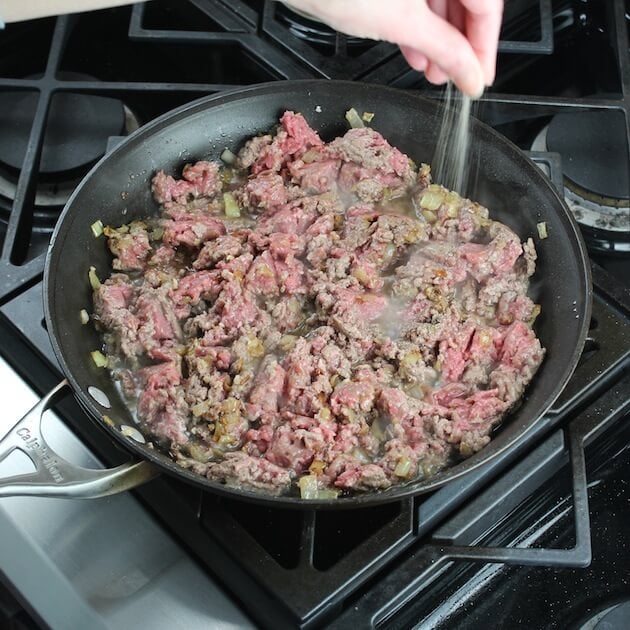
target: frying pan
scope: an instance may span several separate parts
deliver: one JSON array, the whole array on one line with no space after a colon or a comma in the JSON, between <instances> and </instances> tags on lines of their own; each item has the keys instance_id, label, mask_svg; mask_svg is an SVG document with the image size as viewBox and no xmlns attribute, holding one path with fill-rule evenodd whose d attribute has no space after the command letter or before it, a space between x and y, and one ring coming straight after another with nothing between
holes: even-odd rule
<instances>
[{"instance_id":1,"label":"frying pan","mask_svg":"<svg viewBox=\"0 0 630 630\"><path fill-rule=\"evenodd\" d=\"M0 496L19 494L89 498L117 492L135 486L162 472L215 493L282 507L337 508L363 506L391 501L432 490L480 466L525 437L558 396L578 362L588 330L592 288L585 246L568 208L536 166L513 144L480 122L472 121L471 133L480 163L475 197L498 220L507 224L523 239L532 236L537 240L538 268L529 293L542 307L536 331L548 354L517 409L509 415L483 450L430 478L383 490L335 499L305 501L296 496L276 497L223 485L178 467L168 456L143 444L130 412L105 370L95 367L89 353L102 345L94 327L80 323L80 309L91 311L92 295L86 276L92 264L103 278L111 271L111 257L102 238L94 238L90 227L97 219L114 226L159 211L150 193L150 181L157 168L176 174L186 162L218 158L225 147L237 148L250 136L269 130L284 110L300 111L326 141L345 132L344 114L350 107L376 113L371 125L416 162L430 162L434 152L440 120L440 105L411 94L380 86L338 81L286 81L249 87L197 100L158 118L131 135L93 168L70 198L58 222L49 247L44 277L45 313L50 338L66 379L17 424L0 445L0 458L16 448L25 451L36 464L37 472L0 482ZM41 435L38 417L69 386L86 412L86 421L96 422L135 459L113 470L89 471L72 466L52 451ZM536 223L546 221L549 237L538 241Z\"/></svg>"}]
</instances>

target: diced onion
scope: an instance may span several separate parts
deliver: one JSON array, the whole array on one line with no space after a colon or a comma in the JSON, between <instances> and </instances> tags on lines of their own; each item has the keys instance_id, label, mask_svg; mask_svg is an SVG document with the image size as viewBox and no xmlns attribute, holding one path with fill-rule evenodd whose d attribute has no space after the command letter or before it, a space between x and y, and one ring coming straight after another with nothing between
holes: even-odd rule
<instances>
[{"instance_id":1,"label":"diced onion","mask_svg":"<svg viewBox=\"0 0 630 630\"><path fill-rule=\"evenodd\" d=\"M547 225L546 222L539 222L541 223L537 223L537 229L540 240L545 239L548 237Z\"/></svg>"},{"instance_id":2,"label":"diced onion","mask_svg":"<svg viewBox=\"0 0 630 630\"><path fill-rule=\"evenodd\" d=\"M440 208L444 200L445 196L443 190L432 190L430 188L423 192L422 196L419 202L420 207L426 210L434 211Z\"/></svg>"},{"instance_id":3,"label":"diced onion","mask_svg":"<svg viewBox=\"0 0 630 630\"><path fill-rule=\"evenodd\" d=\"M401 457L394 470L394 474L399 477L405 478L408 477L412 464L411 460L407 457Z\"/></svg>"},{"instance_id":4,"label":"diced onion","mask_svg":"<svg viewBox=\"0 0 630 630\"><path fill-rule=\"evenodd\" d=\"M479 344L482 346L488 347L493 344L493 338L491 334L489 332L485 331L481 331L478 336Z\"/></svg>"},{"instance_id":5,"label":"diced onion","mask_svg":"<svg viewBox=\"0 0 630 630\"><path fill-rule=\"evenodd\" d=\"M103 234L103 224L101 220L100 219L96 221L90 226L93 234L95 238L97 238Z\"/></svg>"},{"instance_id":6,"label":"diced onion","mask_svg":"<svg viewBox=\"0 0 630 630\"><path fill-rule=\"evenodd\" d=\"M432 224L436 222L437 220L437 216L434 211L430 210L423 209L421 212L422 216L425 218L428 223Z\"/></svg>"},{"instance_id":7,"label":"diced onion","mask_svg":"<svg viewBox=\"0 0 630 630\"><path fill-rule=\"evenodd\" d=\"M373 421L370 429L372 436L381 442L387 439L387 436L381 419L377 419Z\"/></svg>"},{"instance_id":8,"label":"diced onion","mask_svg":"<svg viewBox=\"0 0 630 630\"><path fill-rule=\"evenodd\" d=\"M367 123L370 123L374 117L375 114L372 112L364 112L362 116L362 120Z\"/></svg>"},{"instance_id":9,"label":"diced onion","mask_svg":"<svg viewBox=\"0 0 630 630\"><path fill-rule=\"evenodd\" d=\"M341 381L341 377L337 374L333 374L333 375L329 380L331 387L335 388L337 384Z\"/></svg>"},{"instance_id":10,"label":"diced onion","mask_svg":"<svg viewBox=\"0 0 630 630\"><path fill-rule=\"evenodd\" d=\"M206 463L212 458L213 454L212 450L200 445L194 444L189 447L189 451L192 458L199 462Z\"/></svg>"},{"instance_id":11,"label":"diced onion","mask_svg":"<svg viewBox=\"0 0 630 630\"><path fill-rule=\"evenodd\" d=\"M315 459L311 464L309 467L309 471L314 475L321 474L324 470L326 468L326 464L324 461Z\"/></svg>"},{"instance_id":12,"label":"diced onion","mask_svg":"<svg viewBox=\"0 0 630 630\"><path fill-rule=\"evenodd\" d=\"M426 385L420 384L414 384L406 389L406 393L411 396L422 401L425 397L427 392Z\"/></svg>"},{"instance_id":13,"label":"diced onion","mask_svg":"<svg viewBox=\"0 0 630 630\"><path fill-rule=\"evenodd\" d=\"M392 243L388 243L385 247L383 255L384 260L387 261L393 258L397 250L396 246Z\"/></svg>"},{"instance_id":14,"label":"diced onion","mask_svg":"<svg viewBox=\"0 0 630 630\"><path fill-rule=\"evenodd\" d=\"M282 352L289 352L294 346L297 341L297 336L288 334L282 336L278 342L278 346Z\"/></svg>"},{"instance_id":15,"label":"diced onion","mask_svg":"<svg viewBox=\"0 0 630 630\"><path fill-rule=\"evenodd\" d=\"M233 165L237 158L237 157L232 151L227 148L221 153L220 157L223 162L229 165Z\"/></svg>"},{"instance_id":16,"label":"diced onion","mask_svg":"<svg viewBox=\"0 0 630 630\"><path fill-rule=\"evenodd\" d=\"M100 351L97 350L90 353L92 359L95 365L100 368L106 367L108 364L107 356L106 358Z\"/></svg>"},{"instance_id":17,"label":"diced onion","mask_svg":"<svg viewBox=\"0 0 630 630\"><path fill-rule=\"evenodd\" d=\"M89 321L89 316L88 312L84 309L81 309L79 314L80 320L83 325L87 324Z\"/></svg>"},{"instance_id":18,"label":"diced onion","mask_svg":"<svg viewBox=\"0 0 630 630\"><path fill-rule=\"evenodd\" d=\"M370 459L367 454L363 449L357 447L352 450L351 454L354 460L364 464L370 463Z\"/></svg>"},{"instance_id":19,"label":"diced onion","mask_svg":"<svg viewBox=\"0 0 630 630\"><path fill-rule=\"evenodd\" d=\"M304 153L301 159L306 164L314 162L318 157L321 153L313 149L310 149Z\"/></svg>"},{"instance_id":20,"label":"diced onion","mask_svg":"<svg viewBox=\"0 0 630 630\"><path fill-rule=\"evenodd\" d=\"M357 269L352 270L351 275L358 280L361 284L366 285L371 281L370 277L364 269L360 268L355 268Z\"/></svg>"},{"instance_id":21,"label":"diced onion","mask_svg":"<svg viewBox=\"0 0 630 630\"><path fill-rule=\"evenodd\" d=\"M331 488L318 488L317 475L306 475L301 478L298 483L300 490L301 499L335 499L338 497L339 491Z\"/></svg>"},{"instance_id":22,"label":"diced onion","mask_svg":"<svg viewBox=\"0 0 630 630\"><path fill-rule=\"evenodd\" d=\"M100 281L96 273L96 270L94 266L91 266L89 269L88 276L90 284L93 290L98 290L101 285Z\"/></svg>"},{"instance_id":23,"label":"diced onion","mask_svg":"<svg viewBox=\"0 0 630 630\"><path fill-rule=\"evenodd\" d=\"M191 406L191 411L194 417L200 417L209 410L209 405L208 401L202 401L195 404Z\"/></svg>"},{"instance_id":24,"label":"diced onion","mask_svg":"<svg viewBox=\"0 0 630 630\"><path fill-rule=\"evenodd\" d=\"M450 218L456 218L458 215L458 209L455 207L451 205L447 205L447 216Z\"/></svg>"},{"instance_id":25,"label":"diced onion","mask_svg":"<svg viewBox=\"0 0 630 630\"><path fill-rule=\"evenodd\" d=\"M104 414L103 413L102 418L103 422L107 425L111 427L115 427L116 426L114 422L108 415Z\"/></svg>"},{"instance_id":26,"label":"diced onion","mask_svg":"<svg viewBox=\"0 0 630 630\"><path fill-rule=\"evenodd\" d=\"M308 475L301 477L298 483L299 484L301 499L317 499L319 495L319 490L318 485L317 476L313 475Z\"/></svg>"},{"instance_id":27,"label":"diced onion","mask_svg":"<svg viewBox=\"0 0 630 630\"><path fill-rule=\"evenodd\" d=\"M352 128L365 128L363 121L356 110L356 109L352 108L346 112L345 117L348 122Z\"/></svg>"},{"instance_id":28,"label":"diced onion","mask_svg":"<svg viewBox=\"0 0 630 630\"><path fill-rule=\"evenodd\" d=\"M223 194L224 206L225 215L231 218L235 218L240 217L240 209L235 198L232 193L227 192Z\"/></svg>"},{"instance_id":29,"label":"diced onion","mask_svg":"<svg viewBox=\"0 0 630 630\"><path fill-rule=\"evenodd\" d=\"M409 351L404 354L400 360L400 367L404 369L408 369L412 368L422 361L422 355L418 352L413 351Z\"/></svg>"},{"instance_id":30,"label":"diced onion","mask_svg":"<svg viewBox=\"0 0 630 630\"><path fill-rule=\"evenodd\" d=\"M337 499L339 494L338 490L331 488L323 488L319 490L317 498L322 499Z\"/></svg>"},{"instance_id":31,"label":"diced onion","mask_svg":"<svg viewBox=\"0 0 630 630\"><path fill-rule=\"evenodd\" d=\"M532 309L531 315L530 319L528 323L532 327L534 323L537 318L541 312L541 305L535 303Z\"/></svg>"},{"instance_id":32,"label":"diced onion","mask_svg":"<svg viewBox=\"0 0 630 630\"><path fill-rule=\"evenodd\" d=\"M265 350L264 346L260 340L255 336L249 339L247 343L247 350L250 356L256 358L261 357L265 354Z\"/></svg>"}]
</instances>

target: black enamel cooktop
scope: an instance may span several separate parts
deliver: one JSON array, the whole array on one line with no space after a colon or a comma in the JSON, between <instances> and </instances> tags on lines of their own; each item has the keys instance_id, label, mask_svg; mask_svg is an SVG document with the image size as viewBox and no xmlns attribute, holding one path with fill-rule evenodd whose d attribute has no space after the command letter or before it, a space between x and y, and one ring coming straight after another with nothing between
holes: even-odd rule
<instances>
[{"instance_id":1,"label":"black enamel cooktop","mask_svg":"<svg viewBox=\"0 0 630 630\"><path fill-rule=\"evenodd\" d=\"M630 228L629 219L630 69L627 2L513 1L506 5L496 84L478 104L477 115L520 146L560 188L580 224L592 257L595 294L589 339L574 377L533 435L486 467L434 493L400 503L340 513L271 510L210 496L170 479L160 478L135 493L148 509L234 597L257 624L266 627L375 627L480 628L492 625L546 628L620 627L628 597L628 438L630 343ZM165 111L198 97L240 85L308 77L343 78L391 85L439 99L441 93L408 68L394 46L346 37L291 12L282 3L235 0L156 1L143 5L11 25L0 36L0 345L2 356L41 393L60 378L43 323L41 280L46 247L60 210L81 177L117 140ZM120 462L122 455L84 416L75 402L66 399L58 409L69 425L106 461Z\"/></svg>"}]
</instances>

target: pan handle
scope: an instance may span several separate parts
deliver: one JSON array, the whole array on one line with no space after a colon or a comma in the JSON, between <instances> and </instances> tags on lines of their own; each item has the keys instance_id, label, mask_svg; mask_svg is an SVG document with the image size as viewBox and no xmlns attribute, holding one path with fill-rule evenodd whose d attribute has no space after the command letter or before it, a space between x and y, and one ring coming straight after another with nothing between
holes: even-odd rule
<instances>
[{"instance_id":1,"label":"pan handle","mask_svg":"<svg viewBox=\"0 0 630 630\"><path fill-rule=\"evenodd\" d=\"M46 442L41 431L41 420L43 413L62 397L69 385L65 379L39 401L26 415L22 417L0 441L0 462L16 449L27 455L35 466L36 472L0 479L0 497L13 496L37 496L67 498L96 498L119 493L143 484L159 474L157 470L147 462L128 462L115 468L98 470L79 467L72 464L57 454Z\"/></svg>"}]
</instances>

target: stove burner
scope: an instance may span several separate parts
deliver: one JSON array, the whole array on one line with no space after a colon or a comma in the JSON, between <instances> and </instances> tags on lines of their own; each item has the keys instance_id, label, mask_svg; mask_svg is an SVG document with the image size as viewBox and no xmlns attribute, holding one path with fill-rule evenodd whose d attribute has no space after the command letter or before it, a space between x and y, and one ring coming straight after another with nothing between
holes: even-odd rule
<instances>
[{"instance_id":1,"label":"stove burner","mask_svg":"<svg viewBox=\"0 0 630 630\"><path fill-rule=\"evenodd\" d=\"M592 195L597 203L603 198L607 205L619 205L616 200L630 200L630 175L628 171L628 157L625 141L626 136L624 120L622 116L610 111L589 111L557 114L550 123L547 134L547 150L561 153L563 160L563 171L570 184L574 184L585 195Z\"/></svg>"},{"instance_id":2,"label":"stove burner","mask_svg":"<svg viewBox=\"0 0 630 630\"><path fill-rule=\"evenodd\" d=\"M628 158L625 152L623 120L619 128L620 117L603 112L581 112L557 115L536 137L531 148L535 151L553 151L561 154L565 191L565 200L583 230L586 241L592 251L601 253L630 254L630 179L627 169Z\"/></svg>"},{"instance_id":3,"label":"stove burner","mask_svg":"<svg viewBox=\"0 0 630 630\"><path fill-rule=\"evenodd\" d=\"M81 176L72 179L56 182L38 181L35 199L35 205L33 219L33 231L37 233L49 233L53 230L61 209L81 180ZM0 163L0 226L7 224L12 210L12 203L15 197L17 186L17 176L12 172L5 170Z\"/></svg>"},{"instance_id":4,"label":"stove burner","mask_svg":"<svg viewBox=\"0 0 630 630\"><path fill-rule=\"evenodd\" d=\"M630 600L617 605L604 616L599 621L593 630L624 630L628 627L628 623L630 619Z\"/></svg>"},{"instance_id":5,"label":"stove burner","mask_svg":"<svg viewBox=\"0 0 630 630\"><path fill-rule=\"evenodd\" d=\"M120 135L124 128L125 116L122 102L113 98L77 93L63 92L54 95L49 112L40 165L40 175L53 175L77 169L85 169L104 154L108 136ZM38 100L37 92L4 92L0 94L0 110L4 112L0 122L0 162L14 169L21 169L29 139L31 123L34 117ZM74 73L62 73L59 78L65 80L76 80L97 81L91 77Z\"/></svg>"},{"instance_id":6,"label":"stove burner","mask_svg":"<svg viewBox=\"0 0 630 630\"><path fill-rule=\"evenodd\" d=\"M61 209L92 164L104 155L109 137L129 134L139 128L139 121L133 112L118 99L84 94L60 93L53 97L49 112L42 151L35 201L33 228L35 232L51 232ZM0 224L6 224L15 198L19 174L29 140L31 123L37 106L38 95L34 92L0 92L0 200ZM88 75L67 72L59 74L60 79L97 81Z\"/></svg>"},{"instance_id":7,"label":"stove burner","mask_svg":"<svg viewBox=\"0 0 630 630\"><path fill-rule=\"evenodd\" d=\"M285 24L290 32L296 37L302 40L315 44L323 45L332 49L336 47L337 37L338 33L309 14L287 6L279 2L276 12L279 22ZM368 46L374 44L371 40L367 40L362 38L351 36L344 36L348 47Z\"/></svg>"},{"instance_id":8,"label":"stove burner","mask_svg":"<svg viewBox=\"0 0 630 630\"><path fill-rule=\"evenodd\" d=\"M625 601L601 611L580 626L580 630L626 630L628 627L628 621L630 618L630 601Z\"/></svg>"}]
</instances>

